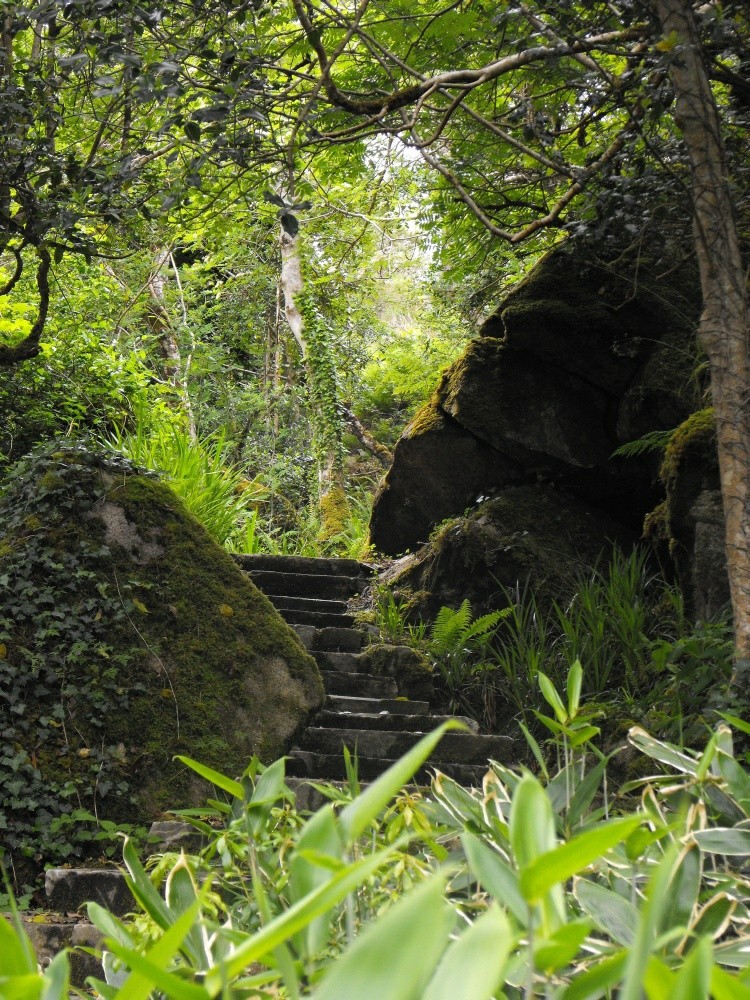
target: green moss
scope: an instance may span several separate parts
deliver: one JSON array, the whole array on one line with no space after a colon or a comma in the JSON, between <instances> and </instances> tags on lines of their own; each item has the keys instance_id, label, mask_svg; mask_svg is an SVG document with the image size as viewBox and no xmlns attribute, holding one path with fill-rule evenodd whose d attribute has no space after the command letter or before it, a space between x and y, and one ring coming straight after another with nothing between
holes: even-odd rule
<instances>
[{"instance_id":1,"label":"green moss","mask_svg":"<svg viewBox=\"0 0 750 1000\"><path fill-rule=\"evenodd\" d=\"M349 505L343 487L334 485L321 497L319 506L320 510L321 523L318 537L321 542L326 542L340 534L344 531L349 513Z\"/></svg>"},{"instance_id":2,"label":"green moss","mask_svg":"<svg viewBox=\"0 0 750 1000\"><path fill-rule=\"evenodd\" d=\"M374 644L366 649L367 671L376 676L392 677L397 683L399 694L411 699L431 701L433 693L433 667L427 658L417 650L406 646L397 646L390 644Z\"/></svg>"},{"instance_id":3,"label":"green moss","mask_svg":"<svg viewBox=\"0 0 750 1000\"><path fill-rule=\"evenodd\" d=\"M700 460L709 465L716 465L716 441L714 408L707 408L695 412L676 429L666 449L660 472L660 476L668 490L674 484L681 464L688 450Z\"/></svg>"},{"instance_id":4,"label":"green moss","mask_svg":"<svg viewBox=\"0 0 750 1000\"><path fill-rule=\"evenodd\" d=\"M0 573L7 574L8 586L0 594L0 640L7 648L7 658L0 662L0 681L16 693L2 721L7 743L19 749L0 761L0 812L11 810L19 831L14 842L23 851L56 815L69 811L74 800L107 819L135 821L206 796L190 771L174 764L174 754L185 754L231 774L241 773L254 752L267 762L286 751L296 731L323 699L319 670L273 607L163 483L117 460L68 450L37 455L21 466L2 496L0 516L6 535L0 543ZM29 790L20 805L11 794L16 778ZM34 517L44 527L29 533L27 518Z\"/></svg>"},{"instance_id":5,"label":"green moss","mask_svg":"<svg viewBox=\"0 0 750 1000\"><path fill-rule=\"evenodd\" d=\"M442 427L444 419L440 406L440 390L438 390L416 413L404 432L405 437L416 437L434 430L438 430ZM451 367L443 378L448 378L448 374L453 372L454 366Z\"/></svg>"}]
</instances>

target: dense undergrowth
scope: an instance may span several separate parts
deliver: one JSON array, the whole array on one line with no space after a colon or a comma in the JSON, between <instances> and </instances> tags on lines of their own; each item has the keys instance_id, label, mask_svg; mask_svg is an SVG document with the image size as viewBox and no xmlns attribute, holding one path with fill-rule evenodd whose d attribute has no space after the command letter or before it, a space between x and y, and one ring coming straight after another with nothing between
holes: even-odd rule
<instances>
[{"instance_id":1,"label":"dense undergrowth","mask_svg":"<svg viewBox=\"0 0 750 1000\"><path fill-rule=\"evenodd\" d=\"M629 725L637 721L668 739L696 743L722 708L743 715L747 705L738 703L738 692L727 693L732 669L732 629L728 619L695 623L687 617L679 590L651 568L647 550L636 549L630 553L615 552L612 561L587 575L579 575L572 597L565 601L543 604L530 589L503 590L508 606L501 611L474 618L468 600L457 609L443 608L433 623L411 620L409 602L384 589L375 600L376 622L386 638L420 648L432 660L436 693L444 709L476 717L488 731L500 730L516 719L534 727L540 706L538 678L541 671L560 687L575 661L585 664L584 689L591 712L607 719L608 741L616 742Z\"/></svg>"},{"instance_id":2,"label":"dense undergrowth","mask_svg":"<svg viewBox=\"0 0 750 1000\"><path fill-rule=\"evenodd\" d=\"M503 1000L617 998L741 1000L750 995L747 858L750 853L750 777L733 754L732 731L723 724L714 730L702 754L657 740L635 726L626 739L648 776L613 787L606 775L614 754L602 755L587 736L565 750L565 767L545 767L538 777L493 763L480 789L468 791L438 772L429 790L416 790L406 784L447 727L430 734L366 790L359 789L354 761L348 790L319 786L325 803L311 815L296 812L281 760L265 769L253 760L239 782L186 758L184 762L214 783L217 793L209 806L186 817L206 839L199 855L161 855L146 872L129 840L123 855L137 916L123 922L92 903L87 912L105 936L105 982L88 981L95 996L114 998L314 997L318 1000L387 997L396 1000ZM68 1000L68 957L63 951L42 974L17 914L0 923L0 984L4 996ZM573 669L561 704L570 717L576 714L582 673Z\"/></svg>"}]
</instances>

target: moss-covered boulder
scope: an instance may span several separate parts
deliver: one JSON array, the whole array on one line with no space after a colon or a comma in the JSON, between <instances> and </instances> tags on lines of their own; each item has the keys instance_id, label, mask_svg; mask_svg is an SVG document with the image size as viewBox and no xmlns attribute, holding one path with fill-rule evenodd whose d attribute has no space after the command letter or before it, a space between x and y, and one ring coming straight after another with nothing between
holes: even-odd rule
<instances>
[{"instance_id":1,"label":"moss-covered boulder","mask_svg":"<svg viewBox=\"0 0 750 1000\"><path fill-rule=\"evenodd\" d=\"M620 521L637 527L659 497L658 463L649 457L613 458L615 449L648 431L673 428L696 407L691 377L697 284L692 266L658 276L632 254L606 261L567 243L546 256L483 326L479 337L443 376L434 395L406 429L395 450L393 463L379 491L371 522L371 542L383 553L393 556L423 544L435 525L470 508L478 498L520 483L540 483L561 486Z\"/></svg>"},{"instance_id":2,"label":"moss-covered boulder","mask_svg":"<svg viewBox=\"0 0 750 1000\"><path fill-rule=\"evenodd\" d=\"M508 593L529 586L542 604L570 597L575 589L576 578L610 557L614 545L629 546L635 539L634 533L607 515L562 490L543 485L509 487L464 516L446 522L418 552L396 561L381 578L381 582L393 589L406 604L414 619L434 619L443 604L456 608L467 597L476 616L508 605Z\"/></svg>"},{"instance_id":3,"label":"moss-covered boulder","mask_svg":"<svg viewBox=\"0 0 750 1000\"><path fill-rule=\"evenodd\" d=\"M162 482L115 456L102 456L67 443L34 454L15 467L0 496L0 834L15 863L24 856L55 863L85 850L67 818L74 806L113 820L137 821L204 797L208 788L172 758L185 754L227 773L240 774L254 753L267 763L284 753L324 696L318 668L274 608Z\"/></svg>"}]
</instances>

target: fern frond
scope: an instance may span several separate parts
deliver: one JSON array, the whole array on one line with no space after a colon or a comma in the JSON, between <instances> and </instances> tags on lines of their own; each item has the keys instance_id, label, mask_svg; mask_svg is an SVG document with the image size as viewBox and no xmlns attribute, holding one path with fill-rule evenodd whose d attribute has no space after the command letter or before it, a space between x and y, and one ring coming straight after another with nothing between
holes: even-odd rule
<instances>
[{"instance_id":1,"label":"fern frond","mask_svg":"<svg viewBox=\"0 0 750 1000\"><path fill-rule=\"evenodd\" d=\"M661 430L649 432L640 438L622 445L613 452L611 457L635 457L649 452L665 450L676 430Z\"/></svg>"},{"instance_id":2,"label":"fern frond","mask_svg":"<svg viewBox=\"0 0 750 1000\"><path fill-rule=\"evenodd\" d=\"M432 626L431 633L431 643L436 652L451 648L455 644L461 641L461 637L471 621L471 607L468 599L464 599L459 608L454 610L444 605L438 613Z\"/></svg>"}]
</instances>

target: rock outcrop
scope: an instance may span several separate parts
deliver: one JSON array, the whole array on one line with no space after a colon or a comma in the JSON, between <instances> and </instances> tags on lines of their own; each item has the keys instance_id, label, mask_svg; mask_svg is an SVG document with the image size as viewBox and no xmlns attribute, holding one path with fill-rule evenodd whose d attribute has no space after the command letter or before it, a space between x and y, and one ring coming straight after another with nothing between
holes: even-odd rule
<instances>
[{"instance_id":1,"label":"rock outcrop","mask_svg":"<svg viewBox=\"0 0 750 1000\"><path fill-rule=\"evenodd\" d=\"M462 357L446 371L434 395L406 429L395 450L393 464L376 499L371 525L371 541L383 554L398 555L425 543L436 525L473 507L480 499L520 486L542 486L581 502L593 517L597 512L627 528L639 531L644 516L661 496L654 457L612 458L616 448L653 430L673 428L694 409L692 336L697 309L695 276L688 266L660 278L631 256L603 262L565 244L548 254L490 318Z\"/></svg>"},{"instance_id":2,"label":"rock outcrop","mask_svg":"<svg viewBox=\"0 0 750 1000\"><path fill-rule=\"evenodd\" d=\"M0 759L0 818L4 818L4 840L15 861L22 853L53 864L84 850L63 827L55 837L50 830L76 804L104 818L137 822L168 808L205 800L206 786L173 758L183 753L225 773L240 774L254 753L267 763L284 753L324 698L318 667L268 600L162 482L113 455L98 455L66 442L42 450L16 466L0 498L0 726L4 749Z\"/></svg>"}]
</instances>

